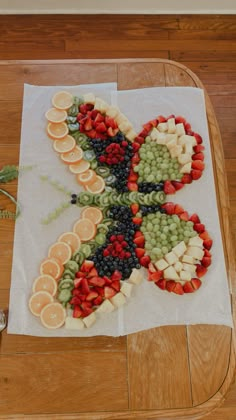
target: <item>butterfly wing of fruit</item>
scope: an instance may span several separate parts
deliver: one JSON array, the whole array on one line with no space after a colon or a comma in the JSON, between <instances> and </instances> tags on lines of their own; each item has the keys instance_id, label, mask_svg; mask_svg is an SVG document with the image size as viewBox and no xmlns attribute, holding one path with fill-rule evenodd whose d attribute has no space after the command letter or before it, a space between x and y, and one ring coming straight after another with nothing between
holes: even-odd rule
<instances>
[{"instance_id":1,"label":"butterfly wing of fruit","mask_svg":"<svg viewBox=\"0 0 236 420\"><path fill-rule=\"evenodd\" d=\"M200 178L204 169L204 147L202 144L202 139L200 135L192 131L190 124L182 117L177 117L171 115L167 118L160 116L144 125L143 129L135 139L133 143L133 148L136 149L136 155L133 159L129 176L130 188L135 188L135 184L139 192L146 192L163 190L167 194L172 194L184 187L184 185Z\"/></svg>"}]
</instances>

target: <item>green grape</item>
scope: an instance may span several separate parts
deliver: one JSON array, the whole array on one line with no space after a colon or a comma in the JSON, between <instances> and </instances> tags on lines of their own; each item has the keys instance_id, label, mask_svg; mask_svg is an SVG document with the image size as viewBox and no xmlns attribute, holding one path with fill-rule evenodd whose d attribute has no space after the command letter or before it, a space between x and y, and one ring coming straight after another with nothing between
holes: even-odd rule
<instances>
[{"instance_id":1,"label":"green grape","mask_svg":"<svg viewBox=\"0 0 236 420\"><path fill-rule=\"evenodd\" d=\"M159 247L154 247L156 248L153 248L152 252L154 253L152 254L159 255L160 255L162 251L161 250Z\"/></svg>"},{"instance_id":2,"label":"green grape","mask_svg":"<svg viewBox=\"0 0 236 420\"><path fill-rule=\"evenodd\" d=\"M152 223L155 225L159 225L160 221L159 220L156 216L157 215L153 216L156 218L154 218Z\"/></svg>"},{"instance_id":3,"label":"green grape","mask_svg":"<svg viewBox=\"0 0 236 420\"><path fill-rule=\"evenodd\" d=\"M190 232L187 230L185 230L184 233L184 237L189 238L190 236Z\"/></svg>"},{"instance_id":4,"label":"green grape","mask_svg":"<svg viewBox=\"0 0 236 420\"><path fill-rule=\"evenodd\" d=\"M171 242L174 242L178 240L178 237L176 235L172 235L174 236L171 236L170 240L171 238Z\"/></svg>"},{"instance_id":5,"label":"green grape","mask_svg":"<svg viewBox=\"0 0 236 420\"><path fill-rule=\"evenodd\" d=\"M166 235L163 233L161 233L160 237L163 241L164 240L166 239Z\"/></svg>"},{"instance_id":6,"label":"green grape","mask_svg":"<svg viewBox=\"0 0 236 420\"><path fill-rule=\"evenodd\" d=\"M147 243L146 241L145 245L145 249L149 251L150 249L151 251L153 247L151 243Z\"/></svg>"},{"instance_id":7,"label":"green grape","mask_svg":"<svg viewBox=\"0 0 236 420\"><path fill-rule=\"evenodd\" d=\"M163 246L162 249L161 249L163 254L166 255L164 254L168 253L168 248L165 246Z\"/></svg>"},{"instance_id":8,"label":"green grape","mask_svg":"<svg viewBox=\"0 0 236 420\"><path fill-rule=\"evenodd\" d=\"M176 230L177 226L176 223L171 223L170 226L170 230L172 231Z\"/></svg>"},{"instance_id":9,"label":"green grape","mask_svg":"<svg viewBox=\"0 0 236 420\"><path fill-rule=\"evenodd\" d=\"M147 225L147 231L151 232L153 230L153 226L152 223L149 222Z\"/></svg>"},{"instance_id":10,"label":"green grape","mask_svg":"<svg viewBox=\"0 0 236 420\"><path fill-rule=\"evenodd\" d=\"M153 230L155 233L159 232L159 225L154 225Z\"/></svg>"},{"instance_id":11,"label":"green grape","mask_svg":"<svg viewBox=\"0 0 236 420\"><path fill-rule=\"evenodd\" d=\"M147 178L147 182L153 182L155 179L154 175L152 174L150 174Z\"/></svg>"},{"instance_id":12,"label":"green grape","mask_svg":"<svg viewBox=\"0 0 236 420\"><path fill-rule=\"evenodd\" d=\"M164 226L163 229L163 233L168 233L169 231L169 227L168 226Z\"/></svg>"},{"instance_id":13,"label":"green grape","mask_svg":"<svg viewBox=\"0 0 236 420\"><path fill-rule=\"evenodd\" d=\"M151 245L154 246L156 245L156 241L153 237L153 239L151 239Z\"/></svg>"},{"instance_id":14,"label":"green grape","mask_svg":"<svg viewBox=\"0 0 236 420\"><path fill-rule=\"evenodd\" d=\"M169 175L168 174L164 174L162 177L163 181L165 181L169 179Z\"/></svg>"},{"instance_id":15,"label":"green grape","mask_svg":"<svg viewBox=\"0 0 236 420\"><path fill-rule=\"evenodd\" d=\"M167 221L164 219L162 220L161 221L161 226L166 226L167 225Z\"/></svg>"}]
</instances>

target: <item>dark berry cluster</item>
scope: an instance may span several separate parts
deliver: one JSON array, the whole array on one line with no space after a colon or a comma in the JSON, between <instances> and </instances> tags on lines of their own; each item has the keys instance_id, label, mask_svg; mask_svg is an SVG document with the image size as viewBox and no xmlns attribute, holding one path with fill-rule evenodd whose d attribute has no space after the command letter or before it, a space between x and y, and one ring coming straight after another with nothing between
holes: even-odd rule
<instances>
[{"instance_id":1,"label":"dark berry cluster","mask_svg":"<svg viewBox=\"0 0 236 420\"><path fill-rule=\"evenodd\" d=\"M122 206L111 206L109 217L115 219L115 224L108 230L106 242L96 250L95 254L91 257L89 259L93 261L100 276L111 276L117 269L122 275L122 280L129 278L133 268L141 268L139 260L135 253L136 245L133 241L135 232L139 229L139 226L132 222L133 215L129 208Z\"/></svg>"},{"instance_id":2,"label":"dark berry cluster","mask_svg":"<svg viewBox=\"0 0 236 420\"><path fill-rule=\"evenodd\" d=\"M138 191L144 193L149 193L153 191L162 191L164 187L164 182L157 183L147 182L141 182L139 183L138 184Z\"/></svg>"},{"instance_id":3,"label":"dark berry cluster","mask_svg":"<svg viewBox=\"0 0 236 420\"><path fill-rule=\"evenodd\" d=\"M114 181L111 186L116 189L120 193L128 191L127 185L127 181L130 170L132 156L134 154L131 142L125 138L124 133L118 132L116 136L103 140L98 138L94 139L90 139L90 143L96 155L97 161L99 166L108 166L112 175L114 175Z\"/></svg>"},{"instance_id":4,"label":"dark berry cluster","mask_svg":"<svg viewBox=\"0 0 236 420\"><path fill-rule=\"evenodd\" d=\"M158 211L162 213L166 213L166 211L163 207L162 209L161 206L157 204L157 205L144 206L140 206L140 210L142 214L142 216L146 216L147 214L154 213L158 212Z\"/></svg>"}]
</instances>

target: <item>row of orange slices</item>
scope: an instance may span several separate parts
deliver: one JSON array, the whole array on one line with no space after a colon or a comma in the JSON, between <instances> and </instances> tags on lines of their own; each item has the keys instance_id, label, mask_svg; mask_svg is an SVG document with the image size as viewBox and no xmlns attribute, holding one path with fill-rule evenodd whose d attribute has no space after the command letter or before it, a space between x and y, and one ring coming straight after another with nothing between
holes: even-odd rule
<instances>
[{"instance_id":1,"label":"row of orange slices","mask_svg":"<svg viewBox=\"0 0 236 420\"><path fill-rule=\"evenodd\" d=\"M29 301L29 308L33 315L40 317L41 322L46 328L53 329L61 327L65 323L66 315L66 311L62 305L54 300L56 296L58 282L64 270L64 266L71 258L73 253L80 249L81 243L89 241L95 237L97 230L97 225L102 221L103 217L102 211L98 208L94 207L87 207L82 210L80 219L76 221L71 232L63 233L54 244L50 246L47 258L43 260L40 266L40 275L34 281L32 289L33 293Z\"/></svg>"}]
</instances>

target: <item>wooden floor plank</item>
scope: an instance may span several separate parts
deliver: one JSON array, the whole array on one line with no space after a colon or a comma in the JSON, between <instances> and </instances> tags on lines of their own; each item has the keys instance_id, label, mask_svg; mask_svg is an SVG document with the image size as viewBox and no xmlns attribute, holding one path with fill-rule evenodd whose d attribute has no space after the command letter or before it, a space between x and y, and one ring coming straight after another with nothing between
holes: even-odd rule
<instances>
[{"instance_id":1,"label":"wooden floor plank","mask_svg":"<svg viewBox=\"0 0 236 420\"><path fill-rule=\"evenodd\" d=\"M184 30L201 30L206 31L213 30L217 30L236 31L236 23L235 16L230 14L226 15L215 15L217 14L209 15L188 15L181 15L177 18L179 18L179 29Z\"/></svg>"},{"instance_id":2,"label":"wooden floor plank","mask_svg":"<svg viewBox=\"0 0 236 420\"><path fill-rule=\"evenodd\" d=\"M193 29L189 29L183 30L185 29L170 30L168 31L169 35L169 39L173 41L178 40L188 40L186 41L193 40L199 40L203 41L208 40L235 40L236 38L236 27L235 30L227 31L224 29L218 30L210 29L212 30Z\"/></svg>"}]
</instances>

